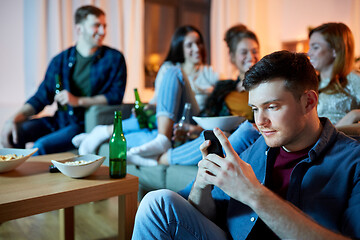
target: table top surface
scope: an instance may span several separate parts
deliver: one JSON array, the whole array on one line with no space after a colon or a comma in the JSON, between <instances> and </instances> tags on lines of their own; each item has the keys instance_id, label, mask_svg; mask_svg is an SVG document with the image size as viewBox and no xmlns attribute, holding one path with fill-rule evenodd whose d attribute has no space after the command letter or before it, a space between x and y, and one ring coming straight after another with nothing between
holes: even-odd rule
<instances>
[{"instance_id":1,"label":"table top surface","mask_svg":"<svg viewBox=\"0 0 360 240\"><path fill-rule=\"evenodd\" d=\"M87 177L79 179L71 178L60 173L49 173L49 166L52 160L58 160L68 158L75 155L71 153L61 153L59 154L54 154L32 157L24 163L12 171L0 174L0 212L4 213L3 210L11 208L15 211L21 211L21 208L29 208L29 206L40 209L28 211L26 216L47 211L68 207L88 202L104 199L115 196L124 195L138 191L138 178L129 174L125 178L119 179L110 179L108 167L102 166L94 173ZM0 214L0 221L9 218L4 216L5 214ZM15 216L10 219L16 218L20 216Z\"/></svg>"}]
</instances>

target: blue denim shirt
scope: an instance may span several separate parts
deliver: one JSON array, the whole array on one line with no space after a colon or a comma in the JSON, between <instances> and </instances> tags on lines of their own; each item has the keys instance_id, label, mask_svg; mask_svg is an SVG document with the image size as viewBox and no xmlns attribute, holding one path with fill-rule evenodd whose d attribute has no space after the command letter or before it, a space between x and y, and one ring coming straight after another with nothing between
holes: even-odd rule
<instances>
[{"instance_id":1,"label":"blue denim shirt","mask_svg":"<svg viewBox=\"0 0 360 240\"><path fill-rule=\"evenodd\" d=\"M307 214L315 221L326 228L354 238L360 238L360 143L352 139L337 131L328 119L322 118L323 130L319 139L312 149L308 152L308 157L297 164L291 174L287 197L286 199ZM225 228L228 230L233 239L245 239L248 235L258 219L257 215L252 209L236 200L230 198L220 189L215 187L212 194L217 206L218 222L226 222ZM259 181L264 184L269 180L271 166L267 165L274 156L274 149L268 147L265 142L264 138L260 137L252 146L242 153L240 157L245 161L251 164L256 175Z\"/></svg>"},{"instance_id":2,"label":"blue denim shirt","mask_svg":"<svg viewBox=\"0 0 360 240\"><path fill-rule=\"evenodd\" d=\"M102 46L95 52L90 72L91 96L101 95L105 95L109 105L121 104L125 90L127 73L125 60L122 54L116 50L106 46ZM70 81L72 81L72 75L75 63L76 63L76 48L73 46L54 57L49 65L43 81L40 85L36 93L26 102L32 105L38 114L45 106L53 103L55 94L55 75L59 74L63 82L63 88L71 92L70 85ZM73 108L75 107L68 106L68 112L63 112L57 111L55 116L60 126L65 126L71 123L76 124L82 124L84 116L84 108L80 107Z\"/></svg>"}]
</instances>

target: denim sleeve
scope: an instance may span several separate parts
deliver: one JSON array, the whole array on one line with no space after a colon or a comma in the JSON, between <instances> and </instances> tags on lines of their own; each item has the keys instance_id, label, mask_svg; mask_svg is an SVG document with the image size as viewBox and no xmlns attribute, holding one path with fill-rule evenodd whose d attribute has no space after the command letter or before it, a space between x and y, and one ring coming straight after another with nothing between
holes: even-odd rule
<instances>
[{"instance_id":1,"label":"denim sleeve","mask_svg":"<svg viewBox=\"0 0 360 240\"><path fill-rule=\"evenodd\" d=\"M195 180L196 179L192 180L192 182L191 182L183 189L178 192L178 194L182 196L183 198L188 199L190 193Z\"/></svg>"},{"instance_id":2,"label":"denim sleeve","mask_svg":"<svg viewBox=\"0 0 360 240\"><path fill-rule=\"evenodd\" d=\"M50 105L53 103L55 94L55 75L60 73L60 69L59 60L58 58L54 58L50 63L46 72L44 79L36 92L30 99L28 99L26 103L28 103L33 106L35 110L35 114L36 114L43 110L45 106Z\"/></svg>"},{"instance_id":3,"label":"denim sleeve","mask_svg":"<svg viewBox=\"0 0 360 240\"><path fill-rule=\"evenodd\" d=\"M342 232L343 232L349 235L349 236L356 237L356 239L360 239L360 223L359 219L360 213L360 164L356 164L354 168L354 173L352 181L352 190L350 196L349 195L348 205L345 211L341 223L342 221Z\"/></svg>"}]
</instances>

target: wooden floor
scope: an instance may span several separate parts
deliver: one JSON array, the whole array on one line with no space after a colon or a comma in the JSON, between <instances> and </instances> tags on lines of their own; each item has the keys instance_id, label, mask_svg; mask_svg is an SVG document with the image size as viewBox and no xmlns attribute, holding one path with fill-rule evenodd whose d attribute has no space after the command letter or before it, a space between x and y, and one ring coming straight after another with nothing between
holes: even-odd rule
<instances>
[{"instance_id":1,"label":"wooden floor","mask_svg":"<svg viewBox=\"0 0 360 240\"><path fill-rule=\"evenodd\" d=\"M109 199L75 206L75 240L109 240L116 239L117 235L117 196ZM59 219L58 221L59 211L54 211L45 213L6 222L0 225L0 239L7 239L26 240L30 239L45 240L59 239Z\"/></svg>"}]
</instances>

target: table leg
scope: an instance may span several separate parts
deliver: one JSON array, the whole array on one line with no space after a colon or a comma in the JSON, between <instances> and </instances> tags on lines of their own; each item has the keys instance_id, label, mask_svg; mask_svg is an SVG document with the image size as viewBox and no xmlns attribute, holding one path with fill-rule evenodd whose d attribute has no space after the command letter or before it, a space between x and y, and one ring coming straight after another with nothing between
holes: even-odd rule
<instances>
[{"instance_id":1,"label":"table leg","mask_svg":"<svg viewBox=\"0 0 360 240\"><path fill-rule=\"evenodd\" d=\"M74 207L68 207L70 208L60 209L59 212L59 216L60 234L60 240L74 240Z\"/></svg>"},{"instance_id":2,"label":"table leg","mask_svg":"<svg viewBox=\"0 0 360 240\"><path fill-rule=\"evenodd\" d=\"M130 194L124 195L118 197L118 237L119 239L123 239L130 240L132 236L133 229L136 211L137 211L137 192L135 192Z\"/></svg>"}]
</instances>

